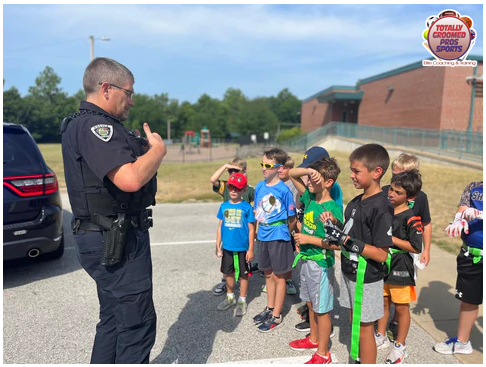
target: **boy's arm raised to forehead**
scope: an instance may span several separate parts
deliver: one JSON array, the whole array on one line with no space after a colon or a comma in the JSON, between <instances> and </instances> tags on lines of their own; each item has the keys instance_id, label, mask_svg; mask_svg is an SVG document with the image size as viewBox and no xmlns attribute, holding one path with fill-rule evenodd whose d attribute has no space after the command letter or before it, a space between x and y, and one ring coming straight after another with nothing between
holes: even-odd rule
<instances>
[{"instance_id":1,"label":"boy's arm raised to forehead","mask_svg":"<svg viewBox=\"0 0 486 367\"><path fill-rule=\"evenodd\" d=\"M305 191L306 187L304 183L301 178L303 176L309 175L306 168L291 168L289 172L290 177L300 195L302 195Z\"/></svg>"},{"instance_id":2,"label":"boy's arm raised to forehead","mask_svg":"<svg viewBox=\"0 0 486 367\"><path fill-rule=\"evenodd\" d=\"M224 171L229 168L240 169L240 167L229 164L222 165L219 169L214 172L210 179L210 180L213 185L213 186L217 186L220 178Z\"/></svg>"}]
</instances>

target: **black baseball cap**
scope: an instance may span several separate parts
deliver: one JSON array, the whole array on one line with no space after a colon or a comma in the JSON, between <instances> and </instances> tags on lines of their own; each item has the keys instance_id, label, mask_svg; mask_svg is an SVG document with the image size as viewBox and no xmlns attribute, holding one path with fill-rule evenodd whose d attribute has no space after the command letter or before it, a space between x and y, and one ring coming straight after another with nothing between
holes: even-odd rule
<instances>
[{"instance_id":1,"label":"black baseball cap","mask_svg":"<svg viewBox=\"0 0 486 367\"><path fill-rule=\"evenodd\" d=\"M306 168L313 163L320 160L324 158L330 158L329 154L326 149L323 148L318 146L316 146L309 149L305 152L304 157L302 163L297 167L300 168Z\"/></svg>"}]
</instances>

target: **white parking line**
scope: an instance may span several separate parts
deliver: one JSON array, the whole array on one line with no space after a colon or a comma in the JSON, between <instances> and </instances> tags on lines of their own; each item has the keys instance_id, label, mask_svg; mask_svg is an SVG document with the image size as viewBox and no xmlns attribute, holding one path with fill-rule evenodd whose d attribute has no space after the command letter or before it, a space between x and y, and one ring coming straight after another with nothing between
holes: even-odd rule
<instances>
[{"instance_id":1,"label":"white parking line","mask_svg":"<svg viewBox=\"0 0 486 367\"><path fill-rule=\"evenodd\" d=\"M180 245L189 244L198 244L213 243L216 241L214 240L202 240L200 241L189 241L173 242L153 243L151 243L151 247L158 246ZM72 250L76 247L72 246L70 247L65 247L65 250Z\"/></svg>"}]
</instances>

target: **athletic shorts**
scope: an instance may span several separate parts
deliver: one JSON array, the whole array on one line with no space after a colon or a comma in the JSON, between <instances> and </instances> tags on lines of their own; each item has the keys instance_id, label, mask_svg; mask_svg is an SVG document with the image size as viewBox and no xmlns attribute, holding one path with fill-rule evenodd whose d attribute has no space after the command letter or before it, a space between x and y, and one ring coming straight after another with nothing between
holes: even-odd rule
<instances>
[{"instance_id":1,"label":"athletic shorts","mask_svg":"<svg viewBox=\"0 0 486 367\"><path fill-rule=\"evenodd\" d=\"M390 297L392 302L398 304L407 304L417 300L414 286L409 285L384 284L383 296Z\"/></svg>"},{"instance_id":2,"label":"athletic shorts","mask_svg":"<svg viewBox=\"0 0 486 367\"><path fill-rule=\"evenodd\" d=\"M473 255L464 256L466 251L462 246L460 252L457 258L457 271L458 275L456 284L455 297L460 300L470 304L477 305L482 304L483 296L483 258L476 264L473 263Z\"/></svg>"},{"instance_id":3,"label":"athletic shorts","mask_svg":"<svg viewBox=\"0 0 486 367\"><path fill-rule=\"evenodd\" d=\"M257 240L259 247L259 255L258 264L259 270L264 271L272 270L274 274L284 274L292 270L292 265L294 258L294 252L292 248L291 241L275 240L277 241L261 241Z\"/></svg>"},{"instance_id":4,"label":"athletic shorts","mask_svg":"<svg viewBox=\"0 0 486 367\"><path fill-rule=\"evenodd\" d=\"M312 308L314 312L321 314L329 312L333 309L333 303L334 299L333 294L333 288L329 280L328 273L328 269L320 266L314 261L300 260L302 261L300 276L300 297L302 301L309 302L312 304Z\"/></svg>"},{"instance_id":5,"label":"athletic shorts","mask_svg":"<svg viewBox=\"0 0 486 367\"><path fill-rule=\"evenodd\" d=\"M363 296L361 314L361 322L367 323L379 320L384 314L384 307L383 294L384 284L383 280L371 283L365 283L363 286ZM341 272L341 285L339 301L341 307L352 309L354 302L355 287L356 283L350 280L344 275Z\"/></svg>"},{"instance_id":6,"label":"athletic shorts","mask_svg":"<svg viewBox=\"0 0 486 367\"><path fill-rule=\"evenodd\" d=\"M234 252L223 249L223 256L221 262L221 273L228 275L235 273L234 255L235 253L238 255L240 272L239 276L245 276L251 271L246 260L246 251L240 251Z\"/></svg>"}]
</instances>

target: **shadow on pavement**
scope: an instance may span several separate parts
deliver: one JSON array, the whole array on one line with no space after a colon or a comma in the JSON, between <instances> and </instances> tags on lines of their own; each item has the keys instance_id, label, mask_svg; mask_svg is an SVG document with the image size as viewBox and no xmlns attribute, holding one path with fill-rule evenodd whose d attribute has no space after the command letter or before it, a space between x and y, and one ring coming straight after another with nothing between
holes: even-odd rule
<instances>
[{"instance_id":1,"label":"shadow on pavement","mask_svg":"<svg viewBox=\"0 0 486 367\"><path fill-rule=\"evenodd\" d=\"M33 259L29 258L7 261L3 261L3 289L9 289L25 285L35 281L57 276L73 272L81 268L75 254L74 247L73 237L70 224L72 213L63 209L63 228L65 239L65 251L63 256L59 259L52 260L48 261L43 259L42 256Z\"/></svg>"},{"instance_id":2,"label":"shadow on pavement","mask_svg":"<svg viewBox=\"0 0 486 367\"><path fill-rule=\"evenodd\" d=\"M165 344L160 354L151 361L151 363L164 364L205 364L211 356L216 335L219 332L229 333L235 331L243 318L234 316L234 307L225 311L217 311L215 306L224 299L223 296L214 297L212 290L192 293L188 295L188 301L179 315L178 320L170 326ZM258 272L251 277L247 299L249 306L256 297L267 297L260 292L266 280ZM300 303L298 296L286 296L282 312L284 317L290 312L292 304ZM227 345L227 351L231 353L235 345ZM252 318L256 315L249 312L243 317ZM214 322L214 313L218 315L218 323ZM256 335L257 331L252 331L251 337ZM297 279L294 273L293 280Z\"/></svg>"},{"instance_id":3,"label":"shadow on pavement","mask_svg":"<svg viewBox=\"0 0 486 367\"><path fill-rule=\"evenodd\" d=\"M428 286L422 288L421 292L418 296L418 300L416 305L411 311L418 316L422 313L428 312L436 328L446 333L449 337L453 337L457 335L458 319L459 318L460 302L450 291L452 288L450 285L440 281L431 281ZM483 334L476 324L482 325L483 318L479 317L474 325L470 336L470 340L473 348L483 354Z\"/></svg>"}]
</instances>

